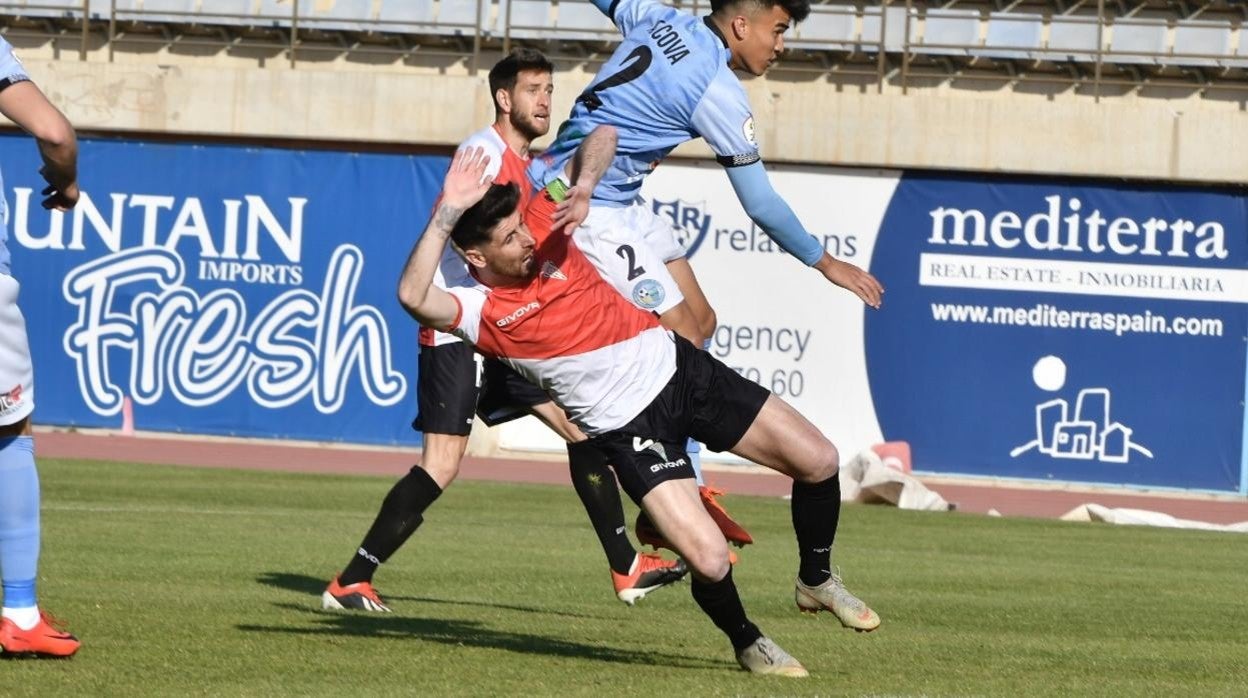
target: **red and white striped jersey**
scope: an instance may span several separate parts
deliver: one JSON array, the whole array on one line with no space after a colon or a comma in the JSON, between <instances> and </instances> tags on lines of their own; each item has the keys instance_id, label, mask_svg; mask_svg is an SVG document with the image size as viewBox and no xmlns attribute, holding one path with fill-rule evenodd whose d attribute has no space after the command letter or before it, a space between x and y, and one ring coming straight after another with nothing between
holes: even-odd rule
<instances>
[{"instance_id":1,"label":"red and white striped jersey","mask_svg":"<svg viewBox=\"0 0 1248 698\"><path fill-rule=\"evenodd\" d=\"M496 126L492 125L475 133L460 144L457 150L475 147L481 147L489 158L486 174L494 177L494 181L500 184L515 183L521 190L521 206L525 205L532 190L525 174L530 159L519 155L506 144ZM465 262L455 250L448 245L435 274L433 283L440 288L447 289L471 279ZM439 346L460 341L459 337L421 326L419 337L420 344L424 346ZM435 202L434 210L441 198L440 193Z\"/></svg>"},{"instance_id":2,"label":"red and white striped jersey","mask_svg":"<svg viewBox=\"0 0 1248 698\"><path fill-rule=\"evenodd\" d=\"M480 354L500 358L545 391L591 437L626 425L655 399L676 370L674 341L652 313L639 309L618 293L565 235L551 233L550 217L555 205L544 192L535 196L526 211L525 221L536 242L533 278L516 286L488 287L476 280L448 289L460 304L459 314L449 330L475 345Z\"/></svg>"}]
</instances>

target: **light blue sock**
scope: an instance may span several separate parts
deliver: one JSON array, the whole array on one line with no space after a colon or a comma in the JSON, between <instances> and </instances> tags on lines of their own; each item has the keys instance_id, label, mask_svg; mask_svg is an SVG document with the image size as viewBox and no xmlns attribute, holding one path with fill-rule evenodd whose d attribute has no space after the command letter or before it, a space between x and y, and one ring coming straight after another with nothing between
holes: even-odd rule
<instances>
[{"instance_id":1,"label":"light blue sock","mask_svg":"<svg viewBox=\"0 0 1248 698\"><path fill-rule=\"evenodd\" d=\"M705 485L702 471L700 454L702 447L701 443L692 438L689 438L686 445L686 451L694 471L697 484L700 487Z\"/></svg>"},{"instance_id":2,"label":"light blue sock","mask_svg":"<svg viewBox=\"0 0 1248 698\"><path fill-rule=\"evenodd\" d=\"M3 588L3 605L7 608L27 608L37 606L35 583L40 544L40 491L34 456L33 438L28 436L0 438L0 578Z\"/></svg>"}]
</instances>

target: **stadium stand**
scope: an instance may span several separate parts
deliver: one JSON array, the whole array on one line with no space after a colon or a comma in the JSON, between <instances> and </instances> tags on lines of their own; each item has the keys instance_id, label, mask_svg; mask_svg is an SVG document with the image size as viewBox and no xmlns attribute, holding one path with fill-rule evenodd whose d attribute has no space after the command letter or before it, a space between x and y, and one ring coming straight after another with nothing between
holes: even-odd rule
<instances>
[{"instance_id":1,"label":"stadium stand","mask_svg":"<svg viewBox=\"0 0 1248 698\"><path fill-rule=\"evenodd\" d=\"M1243 37L1248 8L1242 0L1008 0L894 0L883 2L834 0L814 3L809 20L794 29L782 70L804 73L874 75L877 81L923 81L984 80L1014 83L1032 80L1090 85L1172 85L1245 89L1248 43ZM128 42L231 47L254 45L286 51L292 66L312 51L387 52L402 55L433 50L476 60L483 48L508 50L513 41L538 45L557 57L562 53L588 61L601 60L618 37L609 21L584 0L29 0L0 2L0 24L6 32L52 35L59 41L80 40L82 58L91 44ZM709 0L684 0L672 3L700 13L709 10Z\"/></svg>"}]
</instances>

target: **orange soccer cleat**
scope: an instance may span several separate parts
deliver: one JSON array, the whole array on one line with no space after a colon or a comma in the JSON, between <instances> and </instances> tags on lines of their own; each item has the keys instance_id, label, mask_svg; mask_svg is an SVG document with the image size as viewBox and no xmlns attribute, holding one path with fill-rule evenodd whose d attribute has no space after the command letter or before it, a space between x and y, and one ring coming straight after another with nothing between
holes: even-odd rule
<instances>
[{"instance_id":1,"label":"orange soccer cleat","mask_svg":"<svg viewBox=\"0 0 1248 698\"><path fill-rule=\"evenodd\" d=\"M627 576L611 570L612 581L618 598L628 605L632 605L647 594L661 587L679 581L689 571L683 560L667 560L655 553L638 553Z\"/></svg>"},{"instance_id":2,"label":"orange soccer cleat","mask_svg":"<svg viewBox=\"0 0 1248 698\"><path fill-rule=\"evenodd\" d=\"M81 644L76 637L60 629L61 623L41 610L39 623L29 630L22 630L14 622L7 618L0 620L0 646L6 654L31 655L43 657L70 657L78 650Z\"/></svg>"},{"instance_id":3,"label":"orange soccer cleat","mask_svg":"<svg viewBox=\"0 0 1248 698\"><path fill-rule=\"evenodd\" d=\"M391 610L385 603L369 581L364 581L344 586L340 584L336 575L322 595L322 608L328 610L359 610L373 612L390 612Z\"/></svg>"}]
</instances>

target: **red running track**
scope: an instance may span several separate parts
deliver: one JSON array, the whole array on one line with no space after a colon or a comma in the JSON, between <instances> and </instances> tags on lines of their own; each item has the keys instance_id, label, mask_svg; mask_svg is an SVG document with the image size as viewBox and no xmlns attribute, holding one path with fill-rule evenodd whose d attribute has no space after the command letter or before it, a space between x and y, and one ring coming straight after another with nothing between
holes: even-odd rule
<instances>
[{"instance_id":1,"label":"red running track","mask_svg":"<svg viewBox=\"0 0 1248 698\"><path fill-rule=\"evenodd\" d=\"M171 437L155 435L130 436L90 433L39 431L36 437L37 455L42 458L85 459L186 466L398 477L419 460L419 449L384 449L271 441ZM1095 503L1110 507L1126 507L1158 511L1182 518L1223 524L1248 521L1248 498L1102 490L1084 487L981 483L933 478L925 482L963 512L984 513L994 509L1004 516L1057 518L1080 504ZM566 462L554 461L467 457L461 467L461 479L569 485ZM708 482L733 494L780 496L789 493L789 480L769 472L734 472L730 469L706 472Z\"/></svg>"}]
</instances>

